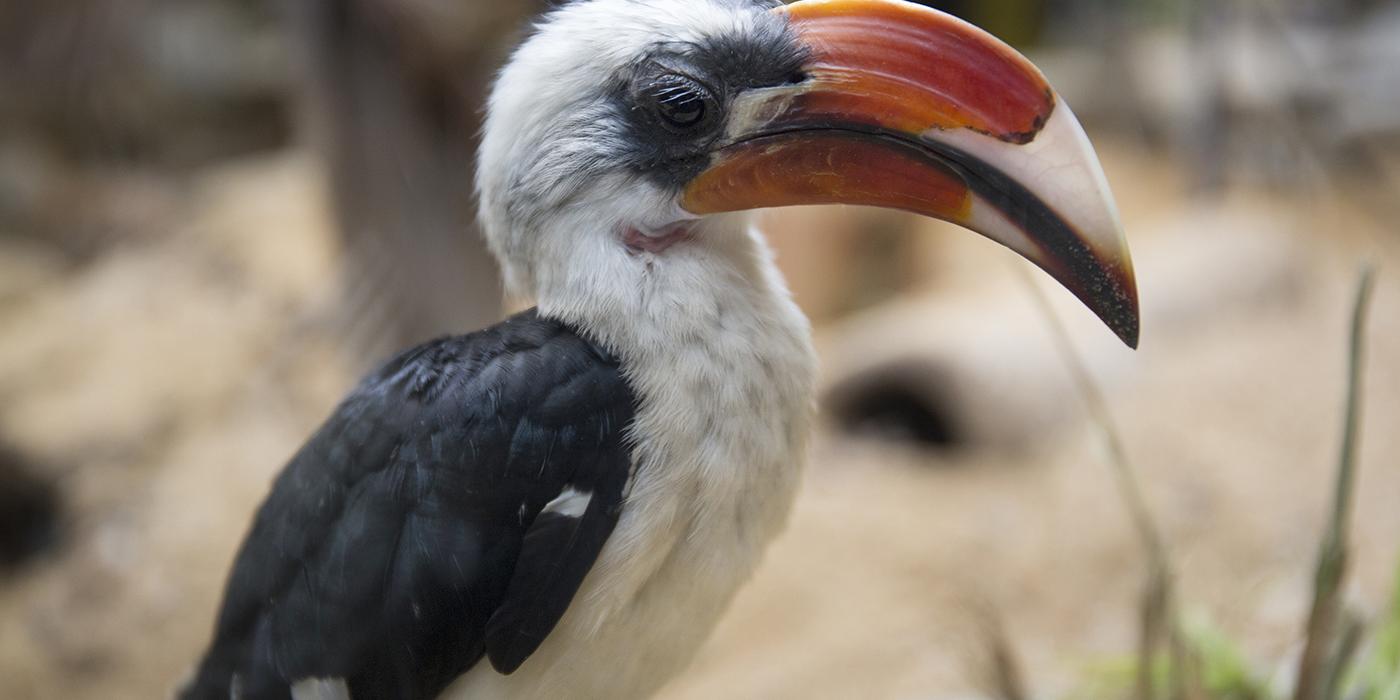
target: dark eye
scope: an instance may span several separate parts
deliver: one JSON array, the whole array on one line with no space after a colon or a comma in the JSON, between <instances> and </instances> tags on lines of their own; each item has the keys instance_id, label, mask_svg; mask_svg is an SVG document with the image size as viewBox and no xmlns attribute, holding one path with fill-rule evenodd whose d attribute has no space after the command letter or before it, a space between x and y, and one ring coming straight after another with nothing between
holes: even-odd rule
<instances>
[{"instance_id":1,"label":"dark eye","mask_svg":"<svg viewBox=\"0 0 1400 700\"><path fill-rule=\"evenodd\" d=\"M659 77L649 91L655 105L656 112L665 123L674 129L689 130L705 122L711 107L713 99L709 91L695 80L679 75L669 74Z\"/></svg>"}]
</instances>

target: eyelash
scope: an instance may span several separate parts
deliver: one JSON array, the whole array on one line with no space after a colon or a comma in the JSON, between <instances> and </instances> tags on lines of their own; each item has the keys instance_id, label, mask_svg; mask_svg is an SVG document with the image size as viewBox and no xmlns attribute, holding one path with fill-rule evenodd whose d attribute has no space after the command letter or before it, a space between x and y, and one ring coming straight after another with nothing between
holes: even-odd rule
<instances>
[{"instance_id":1,"label":"eyelash","mask_svg":"<svg viewBox=\"0 0 1400 700\"><path fill-rule=\"evenodd\" d=\"M654 102L659 117L673 128L687 130L694 128L704 122L713 103L713 97L709 90L697 81L686 76L675 74L668 74L657 78L650 91L650 99ZM685 113L683 118L675 118L666 112L667 108L690 109L694 114L694 119L689 119L690 113Z\"/></svg>"}]
</instances>

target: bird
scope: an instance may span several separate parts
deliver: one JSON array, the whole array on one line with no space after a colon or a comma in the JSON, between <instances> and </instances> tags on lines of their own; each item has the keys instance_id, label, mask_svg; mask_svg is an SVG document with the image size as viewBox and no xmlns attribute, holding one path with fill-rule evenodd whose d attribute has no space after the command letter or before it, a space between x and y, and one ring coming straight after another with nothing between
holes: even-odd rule
<instances>
[{"instance_id":1,"label":"bird","mask_svg":"<svg viewBox=\"0 0 1400 700\"><path fill-rule=\"evenodd\" d=\"M816 363L809 324L790 294L752 212L803 203L887 207L950 221L1000 242L1043 269L1087 305L1125 343L1136 348L1139 331L1136 283L1122 225L1099 160L1075 116L1037 68L1012 48L961 19L903 0L572 0L545 13L502 67L486 104L476 179L481 228L511 294L534 305L487 329L432 341L403 352L363 379L279 473L236 555L209 643L179 698L642 698L685 668L785 523L794 500L814 418Z\"/></svg>"}]
</instances>

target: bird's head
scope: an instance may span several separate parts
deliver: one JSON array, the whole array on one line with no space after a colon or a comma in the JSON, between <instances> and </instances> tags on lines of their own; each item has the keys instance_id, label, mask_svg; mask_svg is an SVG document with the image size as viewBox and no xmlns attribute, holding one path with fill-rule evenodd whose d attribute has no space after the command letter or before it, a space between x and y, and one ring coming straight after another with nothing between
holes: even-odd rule
<instances>
[{"instance_id":1,"label":"bird's head","mask_svg":"<svg viewBox=\"0 0 1400 700\"><path fill-rule=\"evenodd\" d=\"M504 67L490 100L481 149L478 183L485 233L514 291L546 302L579 289L644 285L646 277L700 275L680 261L724 255L741 231L733 213L796 204L844 203L901 209L957 223L1005 244L1048 272L1089 306L1130 346L1138 340L1136 286L1118 215L1097 158L1076 118L1035 67L1012 48L964 21L902 0L805 0L789 5L758 0L575 0L550 13Z\"/></svg>"}]
</instances>

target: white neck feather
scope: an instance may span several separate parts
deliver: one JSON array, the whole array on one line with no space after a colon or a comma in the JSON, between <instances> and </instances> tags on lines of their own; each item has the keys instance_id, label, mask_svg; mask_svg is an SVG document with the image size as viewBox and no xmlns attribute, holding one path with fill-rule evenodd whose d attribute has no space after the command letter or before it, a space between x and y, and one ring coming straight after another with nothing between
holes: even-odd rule
<instances>
[{"instance_id":1,"label":"white neck feather","mask_svg":"<svg viewBox=\"0 0 1400 700\"><path fill-rule=\"evenodd\" d=\"M730 353L754 344L783 342L788 334L809 335L809 325L794 304L765 242L746 215L728 215L698 221L692 238L660 253L626 251L613 231L597 237L576 235L567 254L549 256L560 262L553 267L535 270L537 302L543 315L567 321L591 334L627 362L666 361L698 345L729 346ZM745 321L763 324L748 326Z\"/></svg>"},{"instance_id":2,"label":"white neck feather","mask_svg":"<svg viewBox=\"0 0 1400 700\"><path fill-rule=\"evenodd\" d=\"M793 302L768 247L747 216L723 216L704 220L691 239L660 254L621 252L616 242L597 259L568 265L566 270L539 270L541 314L574 323L617 354L640 402L634 432L637 470L624 519L636 518L636 529L621 525L617 534L642 533L689 537L718 528L748 530L740 539L755 550L739 557L729 546L698 550L698 557L712 553L721 569L733 562L753 561L785 521L805 453L814 399L815 360L808 322ZM590 262L604 277L587 273Z\"/></svg>"}]
</instances>

